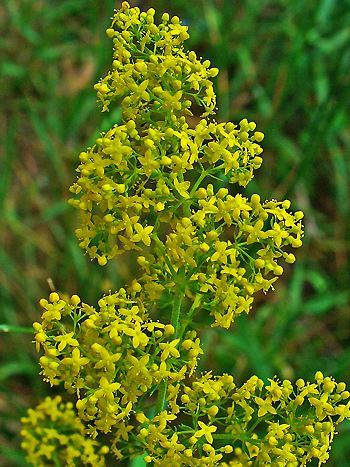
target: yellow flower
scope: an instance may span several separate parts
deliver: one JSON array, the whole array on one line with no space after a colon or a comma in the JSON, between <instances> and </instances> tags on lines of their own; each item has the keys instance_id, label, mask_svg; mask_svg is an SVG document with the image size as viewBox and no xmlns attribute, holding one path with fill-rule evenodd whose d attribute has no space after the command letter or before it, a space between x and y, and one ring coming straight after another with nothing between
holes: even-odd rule
<instances>
[{"instance_id":1,"label":"yellow flower","mask_svg":"<svg viewBox=\"0 0 350 467\"><path fill-rule=\"evenodd\" d=\"M262 417L268 413L275 414L277 413L275 408L272 405L272 400L270 397L266 397L266 399L263 399L259 397L255 397L255 402L259 405L258 416L258 417Z\"/></svg>"},{"instance_id":2,"label":"yellow flower","mask_svg":"<svg viewBox=\"0 0 350 467\"><path fill-rule=\"evenodd\" d=\"M89 359L85 357L81 357L80 352L80 350L76 347L75 347L72 352L72 357L67 357L62 360L62 364L64 365L71 366L73 375L77 375L79 372L81 367L88 364L89 363Z\"/></svg>"},{"instance_id":3,"label":"yellow flower","mask_svg":"<svg viewBox=\"0 0 350 467\"><path fill-rule=\"evenodd\" d=\"M69 332L71 333L64 334L60 336L55 336L54 339L57 342L59 342L58 349L60 351L61 351L68 345L75 346L75 347L79 345L79 344L78 340L72 337L74 334L73 332Z\"/></svg>"},{"instance_id":4,"label":"yellow flower","mask_svg":"<svg viewBox=\"0 0 350 467\"><path fill-rule=\"evenodd\" d=\"M113 383L109 382L107 378L103 376L99 381L99 385L100 389L96 390L94 394L94 397L98 399L101 398L105 398L109 401L113 401L114 399L114 392L115 392L121 387L121 383Z\"/></svg>"},{"instance_id":5,"label":"yellow flower","mask_svg":"<svg viewBox=\"0 0 350 467\"><path fill-rule=\"evenodd\" d=\"M133 242L137 243L141 241L147 246L150 246L151 242L151 240L150 235L154 228L153 226L148 226L144 227L139 223L135 223L134 228L136 232L131 238Z\"/></svg>"},{"instance_id":6,"label":"yellow flower","mask_svg":"<svg viewBox=\"0 0 350 467\"><path fill-rule=\"evenodd\" d=\"M188 199L189 197L188 191L187 191L190 186L190 182L188 181L179 182L178 178L176 177L175 177L173 182L176 190L183 198Z\"/></svg>"},{"instance_id":7,"label":"yellow flower","mask_svg":"<svg viewBox=\"0 0 350 467\"><path fill-rule=\"evenodd\" d=\"M181 357L179 352L176 348L180 341L180 339L176 339L168 343L160 343L159 346L162 351L161 355L161 359L162 361L166 360L169 356L170 355L173 357L177 358Z\"/></svg>"},{"instance_id":8,"label":"yellow flower","mask_svg":"<svg viewBox=\"0 0 350 467\"><path fill-rule=\"evenodd\" d=\"M135 327L133 330L132 328L127 326L128 325L121 326L120 328L126 335L131 336L133 337L132 342L134 348L142 347L146 346L149 340L149 338L146 334L141 331L141 324L139 323L135 323Z\"/></svg>"},{"instance_id":9,"label":"yellow flower","mask_svg":"<svg viewBox=\"0 0 350 467\"><path fill-rule=\"evenodd\" d=\"M208 443L212 444L213 442L213 438L212 433L215 433L217 430L217 426L213 425L210 426L200 421L198 421L198 426L199 424L200 430L195 431L194 435L197 439L201 438L204 435Z\"/></svg>"}]
</instances>

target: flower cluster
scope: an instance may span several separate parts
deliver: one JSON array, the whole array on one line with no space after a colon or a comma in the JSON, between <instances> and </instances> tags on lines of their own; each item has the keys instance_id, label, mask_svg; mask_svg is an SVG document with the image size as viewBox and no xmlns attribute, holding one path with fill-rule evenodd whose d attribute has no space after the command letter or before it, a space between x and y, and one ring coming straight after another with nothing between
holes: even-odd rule
<instances>
[{"instance_id":1,"label":"flower cluster","mask_svg":"<svg viewBox=\"0 0 350 467\"><path fill-rule=\"evenodd\" d=\"M170 386L168 398L170 409L151 419L142 414L135 415L141 425L138 435L138 441L142 443L146 452L145 461L159 466L166 465L210 466L285 465L301 466L315 458L320 464L327 461L329 456L328 451L335 432L335 426L350 414L349 392L345 390L345 383L336 383L329 377L324 378L321 372L316 372L314 384L299 379L294 386L287 379L281 382L276 379L270 379L267 385L255 375L240 387L236 387L232 376L226 375L214 378L209 372L188 385L174 384Z\"/></svg>"},{"instance_id":2,"label":"flower cluster","mask_svg":"<svg viewBox=\"0 0 350 467\"><path fill-rule=\"evenodd\" d=\"M44 354L40 359L43 378L52 385L57 385L62 382L66 390L77 395L76 407L81 420L92 422L98 430L107 432L120 420L128 416L131 410L136 409L139 398L149 395L164 381L177 382L192 374L197 364L197 358L203 352L195 332L191 331L186 334L185 344L178 338L174 338L175 328L170 324L166 325L149 319L143 303L137 297L129 298L125 290L121 289L118 293L108 295L99 300L99 310L82 303L77 295L72 296L69 301L60 298L57 293L50 294L49 301L43 299L39 302L44 310L41 323L34 323L36 345L43 348Z\"/></svg>"},{"instance_id":3,"label":"flower cluster","mask_svg":"<svg viewBox=\"0 0 350 467\"><path fill-rule=\"evenodd\" d=\"M175 116L171 123L157 122L145 128L136 120L130 120L121 125L114 127L98 138L93 146L79 155L81 163L78 168L79 177L70 190L77 196L69 202L82 212L82 225L76 232L83 248L87 250L92 258L97 257L102 266L107 260L127 250L140 250L144 245L150 246L156 235L162 238L166 233L166 224L171 220L197 212L197 217L201 218L203 209L198 199L210 180L215 180L220 173L224 173L225 179L245 186L253 176L253 170L261 165L262 159L259 155L263 148L255 141L262 141L263 133L253 131L256 123L243 119L238 126L231 123L214 124L202 119L192 130L183 116L178 120Z\"/></svg>"},{"instance_id":4,"label":"flower cluster","mask_svg":"<svg viewBox=\"0 0 350 467\"><path fill-rule=\"evenodd\" d=\"M70 467L74 467L78 464L103 467L105 464L105 456L109 451L109 447L101 444L86 435L85 428L82 422L75 413L71 402L64 403L59 395L54 398L47 397L34 409L29 409L27 416L22 418L22 429L21 434L23 438L22 447L27 453L27 461L36 467L45 467L49 465L64 465Z\"/></svg>"},{"instance_id":5,"label":"flower cluster","mask_svg":"<svg viewBox=\"0 0 350 467\"><path fill-rule=\"evenodd\" d=\"M238 314L249 312L256 292L269 290L283 272L283 262L294 263L295 257L291 250L302 246L302 212L290 212L290 201L262 201L257 193L248 198L238 191L246 186L262 163L260 143L264 135L257 130L254 122L218 123L210 119L215 110L215 96L211 80L219 71L182 48L189 34L177 17L162 16L161 24L155 24L153 8L143 12L124 1L107 32L114 45L113 69L95 87L104 112L117 100L122 108L122 123L101 134L93 146L80 154L77 180L70 189L74 196L69 202L81 211L81 224L76 232L82 248L102 266L117 255L130 250L135 251L140 272L127 287L101 297L96 308L84 303L77 294L70 297L52 291L48 299L41 299L42 317L34 324L36 349L44 351L40 361L42 378L53 386L62 385L75 403L63 403L60 397L45 400L23 420L23 446L32 465L75 465L78 457L83 465L104 466L107 451L119 461L127 461L141 455L146 463L158 466L300 466L317 459L319 464L326 462L337 424L350 417L349 393L344 385L318 371L312 384L299 379L295 384L275 378L264 382L255 375L239 387L230 375L196 374L198 360L203 351L197 331L210 318L211 325L229 328ZM196 108L200 110L202 120L189 119ZM108 448L100 443L100 439L107 440Z\"/></svg>"},{"instance_id":6,"label":"flower cluster","mask_svg":"<svg viewBox=\"0 0 350 467\"><path fill-rule=\"evenodd\" d=\"M186 26L181 25L179 18L175 16L171 18L167 13L163 14L161 24L156 25L154 21L155 10L151 8L146 12L140 12L139 8L131 8L125 1L120 10L113 18L111 27L106 31L108 36L113 39L114 57L112 70L95 86L98 96L103 104L103 110L107 110L114 99L118 99L121 103L124 120L136 119L141 123L149 124L159 121L166 121L174 116L192 115L190 109L194 103L204 108L203 116L213 113L216 101L211 78L217 75L218 69L210 67L210 61L200 62L193 51L188 53L183 50L182 44L189 37Z\"/></svg>"},{"instance_id":7,"label":"flower cluster","mask_svg":"<svg viewBox=\"0 0 350 467\"><path fill-rule=\"evenodd\" d=\"M249 313L255 292L269 290L283 272L280 259L292 264L295 260L294 254L288 252L289 247L300 247L302 231L300 222L303 216L302 212L289 213L285 210L290 205L289 201L280 202L270 201L262 204L257 194L248 199L239 194L232 196L227 193L228 189L222 188L214 195L213 186L209 184L206 189L202 188L197 190L198 208L194 214L170 221L169 225L172 231L168 234L164 245L160 243L156 245L153 252L139 258L139 265L146 270L146 274L139 279L144 284L157 283L164 287L171 286L174 279L181 273L186 279L184 293L189 296L198 298L197 307L214 317L213 325L229 328L236 316L243 312Z\"/></svg>"},{"instance_id":8,"label":"flower cluster","mask_svg":"<svg viewBox=\"0 0 350 467\"><path fill-rule=\"evenodd\" d=\"M187 28L181 25L176 17L171 19L165 14L160 25L155 25L153 8L145 13L124 3L107 32L114 44L113 70L95 87L106 111L114 98L119 98L123 111L123 122L100 136L92 147L80 154L79 177L70 189L75 196L69 202L81 211L81 225L76 232L82 247L102 265L115 256L129 250L138 252L140 266L146 268L146 274L139 279L145 290L151 289L153 298L166 287L172 288L180 269L186 280L185 295L201 295L200 305L214 317L214 325L228 328L238 314L249 311L255 293L260 290L267 291L284 271L279 259L292 263L295 259L290 250L301 245L303 213L289 213L290 202L262 201L257 193L248 199L232 190L233 185L246 186L262 163L260 143L265 135L256 130L256 123L243 119L237 124L216 122L203 119L191 128L187 115L193 102L204 109L205 116L211 114L214 108L208 95L215 97L210 79L218 70L209 68L209 63L200 61L193 52L185 52L181 44L187 37Z\"/></svg>"}]
</instances>

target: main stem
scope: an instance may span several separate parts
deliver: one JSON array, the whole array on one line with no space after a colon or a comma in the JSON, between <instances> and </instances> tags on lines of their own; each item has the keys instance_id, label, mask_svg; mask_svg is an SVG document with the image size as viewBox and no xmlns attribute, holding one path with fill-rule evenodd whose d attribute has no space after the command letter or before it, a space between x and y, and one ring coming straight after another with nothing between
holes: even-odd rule
<instances>
[{"instance_id":1,"label":"main stem","mask_svg":"<svg viewBox=\"0 0 350 467\"><path fill-rule=\"evenodd\" d=\"M180 328L180 320L181 308L183 297L183 292L179 287L177 290L177 294L174 298L173 306L171 316L171 323L173 326L175 330L174 336L175 340L178 337Z\"/></svg>"},{"instance_id":2,"label":"main stem","mask_svg":"<svg viewBox=\"0 0 350 467\"><path fill-rule=\"evenodd\" d=\"M181 286L177 287L173 303L172 311L171 316L171 323L175 329L174 338L175 339L178 337L180 329L180 322L181 308L183 297L183 291ZM156 407L156 414L160 413L165 408L166 404L167 380L163 380L159 385L158 391L158 395Z\"/></svg>"}]
</instances>

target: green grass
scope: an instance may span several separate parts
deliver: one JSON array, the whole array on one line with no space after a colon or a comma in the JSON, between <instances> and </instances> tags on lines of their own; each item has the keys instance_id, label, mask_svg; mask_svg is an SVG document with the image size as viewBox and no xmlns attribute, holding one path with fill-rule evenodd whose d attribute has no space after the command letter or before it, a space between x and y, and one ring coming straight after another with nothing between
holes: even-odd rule
<instances>
[{"instance_id":1,"label":"green grass","mask_svg":"<svg viewBox=\"0 0 350 467\"><path fill-rule=\"evenodd\" d=\"M249 194L256 191L266 198L291 199L293 209L305 210L305 244L298 253L297 263L288 268L273 293L259 296L252 316L240 318L232 331L209 331L202 337L211 349L201 368L232 372L239 381L253 373L266 377L276 374L287 378L310 377L319 369L349 383L350 377L350 324L349 317L350 273L349 252L350 122L349 117L350 1L324 0L277 0L213 1L155 0L141 4L179 15L191 29L190 46L221 70L216 82L220 120L239 120L244 117L254 120L266 135L264 164L247 190ZM39 379L37 360L29 334L20 330L39 318L38 299L48 294L52 285L62 292L77 293L94 304L103 291L116 288L133 276L127 263L115 262L103 270L90 262L79 248L73 233L77 215L66 203L79 151L91 144L98 133L120 119L119 109L104 115L97 110L92 85L107 69L111 56L110 42L103 34L116 3L112 1L64 0L57 2L26 0L4 0L0 7L0 80L1 106L0 123L2 146L0 161L0 203L2 218L0 226L0 339L0 461L2 465L26 465L18 445L19 419L26 409L50 390ZM344 422L334 443L330 465L346 466L349 458L350 425Z\"/></svg>"}]
</instances>

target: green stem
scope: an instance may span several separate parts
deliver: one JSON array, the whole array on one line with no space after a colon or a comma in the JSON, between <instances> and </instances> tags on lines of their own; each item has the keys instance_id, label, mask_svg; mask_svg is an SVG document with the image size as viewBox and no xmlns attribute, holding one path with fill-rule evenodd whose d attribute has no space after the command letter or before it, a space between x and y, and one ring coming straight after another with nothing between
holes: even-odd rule
<instances>
[{"instance_id":1,"label":"green stem","mask_svg":"<svg viewBox=\"0 0 350 467\"><path fill-rule=\"evenodd\" d=\"M179 287L173 303L173 307L171 315L171 323L173 326L175 330L174 336L175 340L177 338L179 334L180 322L181 306L183 298L183 292L184 294L183 288Z\"/></svg>"},{"instance_id":2,"label":"green stem","mask_svg":"<svg viewBox=\"0 0 350 467\"><path fill-rule=\"evenodd\" d=\"M155 242L157 247L160 249L161 255L164 259L172 275L176 274L176 273L171 264L166 254L165 248L164 245L156 234L155 233L152 237L152 238Z\"/></svg>"},{"instance_id":3,"label":"green stem","mask_svg":"<svg viewBox=\"0 0 350 467\"><path fill-rule=\"evenodd\" d=\"M166 405L166 398L167 386L167 382L168 381L164 380L159 384L158 393L158 397L156 407L156 414L158 414L163 411Z\"/></svg>"},{"instance_id":4,"label":"green stem","mask_svg":"<svg viewBox=\"0 0 350 467\"><path fill-rule=\"evenodd\" d=\"M53 452L52 459L54 462L55 467L61 467L61 463L58 458L56 454L54 453Z\"/></svg>"},{"instance_id":5,"label":"green stem","mask_svg":"<svg viewBox=\"0 0 350 467\"><path fill-rule=\"evenodd\" d=\"M175 294L171 316L171 323L175 329L174 338L175 340L179 333L180 322L181 306L183 298L183 290L181 286L181 281L176 290L179 292ZM166 397L167 387L168 383L167 380L163 380L159 385L158 391L158 395L156 407L156 414L160 413L165 408L166 404ZM180 282L181 280L181 274L180 276Z\"/></svg>"},{"instance_id":6,"label":"green stem","mask_svg":"<svg viewBox=\"0 0 350 467\"><path fill-rule=\"evenodd\" d=\"M181 330L179 334L180 339L182 337L185 331L187 326L191 321L200 304L201 296L200 294L197 294L189 310L186 314L186 319L184 319L181 326Z\"/></svg>"},{"instance_id":7,"label":"green stem","mask_svg":"<svg viewBox=\"0 0 350 467\"><path fill-rule=\"evenodd\" d=\"M252 444L258 445L259 440L256 440L247 436L244 436L244 434L240 435L224 434L213 434L213 438L219 440L221 440L230 441L231 443L235 441L248 442Z\"/></svg>"},{"instance_id":8,"label":"green stem","mask_svg":"<svg viewBox=\"0 0 350 467\"><path fill-rule=\"evenodd\" d=\"M203 171L200 175L199 177L192 188L190 193L189 194L190 198L192 198L194 194L200 185L201 183L208 174L206 171Z\"/></svg>"}]
</instances>

